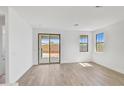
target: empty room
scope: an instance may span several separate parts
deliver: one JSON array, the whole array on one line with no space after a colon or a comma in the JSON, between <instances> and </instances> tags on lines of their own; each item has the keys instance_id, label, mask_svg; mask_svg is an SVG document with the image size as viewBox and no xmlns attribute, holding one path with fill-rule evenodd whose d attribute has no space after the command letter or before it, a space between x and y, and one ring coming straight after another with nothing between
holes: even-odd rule
<instances>
[{"instance_id":1,"label":"empty room","mask_svg":"<svg viewBox=\"0 0 124 93\"><path fill-rule=\"evenodd\" d=\"M124 84L124 35L124 6L6 6L2 7L1 5L0 10L0 85L29 86L123 86Z\"/></svg>"}]
</instances>

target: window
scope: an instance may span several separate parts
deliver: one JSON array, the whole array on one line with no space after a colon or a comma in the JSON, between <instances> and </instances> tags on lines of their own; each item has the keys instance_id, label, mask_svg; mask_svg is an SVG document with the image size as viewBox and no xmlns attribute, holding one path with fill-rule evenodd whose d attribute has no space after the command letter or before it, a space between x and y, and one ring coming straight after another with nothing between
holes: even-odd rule
<instances>
[{"instance_id":1,"label":"window","mask_svg":"<svg viewBox=\"0 0 124 93\"><path fill-rule=\"evenodd\" d=\"M88 35L80 35L80 52L88 52Z\"/></svg>"},{"instance_id":2,"label":"window","mask_svg":"<svg viewBox=\"0 0 124 93\"><path fill-rule=\"evenodd\" d=\"M104 33L98 33L100 34L96 34L96 52L103 52L104 48Z\"/></svg>"}]
</instances>

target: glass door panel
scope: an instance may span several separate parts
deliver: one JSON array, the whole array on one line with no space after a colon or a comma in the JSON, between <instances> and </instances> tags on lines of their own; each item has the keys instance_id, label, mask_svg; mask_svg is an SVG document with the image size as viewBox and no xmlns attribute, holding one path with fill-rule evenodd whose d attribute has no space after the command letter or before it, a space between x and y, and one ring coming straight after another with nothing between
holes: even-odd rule
<instances>
[{"instance_id":1,"label":"glass door panel","mask_svg":"<svg viewBox=\"0 0 124 93\"><path fill-rule=\"evenodd\" d=\"M50 37L50 63L55 63L60 62L60 57L59 59L60 55L60 48L59 50L60 46L59 48L60 44L60 35L50 35L49 39Z\"/></svg>"},{"instance_id":2,"label":"glass door panel","mask_svg":"<svg viewBox=\"0 0 124 93\"><path fill-rule=\"evenodd\" d=\"M39 53L39 64L46 63L60 63L60 35L58 34L40 34L38 35L39 45L38 43L39 50L38 55Z\"/></svg>"},{"instance_id":3,"label":"glass door panel","mask_svg":"<svg viewBox=\"0 0 124 93\"><path fill-rule=\"evenodd\" d=\"M49 35L39 35L39 63L49 63Z\"/></svg>"}]
</instances>

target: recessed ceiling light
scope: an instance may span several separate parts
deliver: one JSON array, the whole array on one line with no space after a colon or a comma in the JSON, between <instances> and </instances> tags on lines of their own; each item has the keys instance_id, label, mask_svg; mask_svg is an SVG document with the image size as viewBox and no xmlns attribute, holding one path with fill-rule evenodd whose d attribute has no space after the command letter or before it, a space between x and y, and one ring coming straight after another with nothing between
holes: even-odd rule
<instances>
[{"instance_id":1,"label":"recessed ceiling light","mask_svg":"<svg viewBox=\"0 0 124 93\"><path fill-rule=\"evenodd\" d=\"M74 24L74 26L79 26L79 24Z\"/></svg>"},{"instance_id":2,"label":"recessed ceiling light","mask_svg":"<svg viewBox=\"0 0 124 93\"><path fill-rule=\"evenodd\" d=\"M101 6L94 6L97 8L103 7Z\"/></svg>"}]
</instances>

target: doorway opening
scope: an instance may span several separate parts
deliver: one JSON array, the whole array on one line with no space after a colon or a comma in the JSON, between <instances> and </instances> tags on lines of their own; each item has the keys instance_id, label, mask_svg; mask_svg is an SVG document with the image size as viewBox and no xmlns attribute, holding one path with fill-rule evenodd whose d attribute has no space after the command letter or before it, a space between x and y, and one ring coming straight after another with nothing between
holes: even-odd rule
<instances>
[{"instance_id":1,"label":"doorway opening","mask_svg":"<svg viewBox=\"0 0 124 93\"><path fill-rule=\"evenodd\" d=\"M47 64L60 63L60 34L47 34L39 33L38 36L38 64L45 64L46 63Z\"/></svg>"},{"instance_id":2,"label":"doorway opening","mask_svg":"<svg viewBox=\"0 0 124 93\"><path fill-rule=\"evenodd\" d=\"M5 15L0 15L0 84L5 84L6 82L6 70L5 72L6 68L6 59L5 61L6 57L5 59L6 55L6 39L5 26Z\"/></svg>"}]
</instances>

